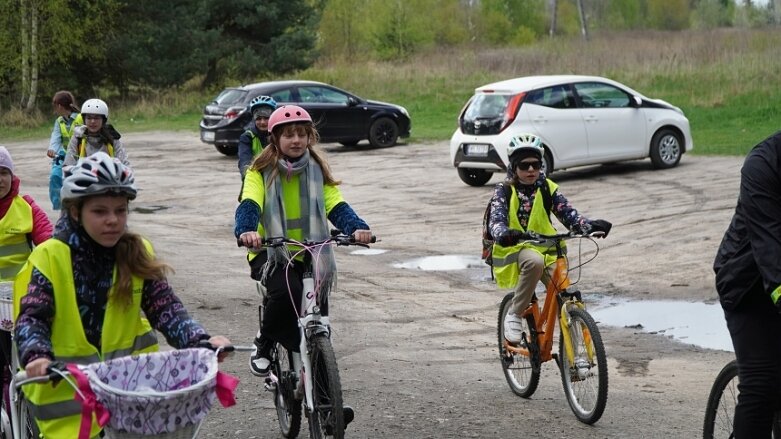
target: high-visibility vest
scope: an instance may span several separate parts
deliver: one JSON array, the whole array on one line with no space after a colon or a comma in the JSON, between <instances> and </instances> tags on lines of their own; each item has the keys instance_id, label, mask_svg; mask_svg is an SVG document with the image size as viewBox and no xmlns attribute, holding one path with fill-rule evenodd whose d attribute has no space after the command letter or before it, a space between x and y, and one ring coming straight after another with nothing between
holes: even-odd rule
<instances>
[{"instance_id":1,"label":"high-visibility vest","mask_svg":"<svg viewBox=\"0 0 781 439\"><path fill-rule=\"evenodd\" d=\"M84 157L88 154L86 154L87 139L86 134L81 140L79 151L79 157ZM114 149L113 144L107 142L106 147L107 153L110 157L114 157Z\"/></svg>"},{"instance_id":2,"label":"high-visibility vest","mask_svg":"<svg viewBox=\"0 0 781 439\"><path fill-rule=\"evenodd\" d=\"M12 201L5 215L0 221L0 280L4 279L8 280L13 279L21 270L32 250L28 238L33 228L33 218L32 207L23 197L16 195Z\"/></svg>"},{"instance_id":3,"label":"high-visibility vest","mask_svg":"<svg viewBox=\"0 0 781 439\"><path fill-rule=\"evenodd\" d=\"M289 178L281 178L282 194L284 201L284 210L286 221L287 238L297 240L303 240L303 221L309 221L309 218L301 218L301 205L310 201L301 193L300 174L296 174ZM260 171L248 169L245 177L241 199L252 199L262 209L264 205L266 195L263 177ZM326 215L338 204L345 201L337 186L328 184L323 184L325 211ZM258 224L257 231L261 236L265 236L265 231L261 220ZM249 252L248 257L250 261L257 257L258 253Z\"/></svg>"},{"instance_id":4,"label":"high-visibility vest","mask_svg":"<svg viewBox=\"0 0 781 439\"><path fill-rule=\"evenodd\" d=\"M33 250L24 269L15 282L14 303L18 314L20 300L27 292L20 280L23 276L29 281L33 266L52 283L56 311L51 326L51 342L55 359L67 363L88 364L135 354L157 351L159 347L156 337L147 319L142 317L140 306L144 280L134 276L132 280L132 302L115 299L116 266L114 270L114 286L109 290L101 339L100 351L86 339L78 308L69 246L58 239L49 239ZM81 420L81 404L74 399L75 390L65 382L55 386L48 384L27 384L23 388L30 406L31 414L35 417L41 433L47 438L77 438ZM90 437L96 436L102 429L96 424L94 414ZM145 240L146 250L153 254L151 245Z\"/></svg>"},{"instance_id":5,"label":"high-visibility vest","mask_svg":"<svg viewBox=\"0 0 781 439\"><path fill-rule=\"evenodd\" d=\"M493 269L498 288L514 288L518 283L520 272L518 261L518 253L522 250L528 248L538 252L543 255L546 267L555 262L556 258L556 249L548 246L523 243L508 247L502 246L495 242L492 249ZM521 226L516 213L521 205L516 190L512 187L508 210L509 228L524 232L529 231L545 235L552 235L557 233L551 222L549 215L544 206L541 190L537 188L529 219L528 226L526 230ZM546 179L551 194L555 193L558 186L553 181Z\"/></svg>"},{"instance_id":6,"label":"high-visibility vest","mask_svg":"<svg viewBox=\"0 0 781 439\"><path fill-rule=\"evenodd\" d=\"M77 114L69 128L64 117L60 116L58 117L57 121L59 125L62 139L62 144L66 146L71 137L72 137L74 128L79 125L83 125L83 119L81 114Z\"/></svg>"},{"instance_id":7,"label":"high-visibility vest","mask_svg":"<svg viewBox=\"0 0 781 439\"><path fill-rule=\"evenodd\" d=\"M261 143L259 136L255 135L255 133L251 130L247 130L246 133L250 138L252 142L252 150L253 156L257 156L263 149L264 147Z\"/></svg>"}]
</instances>

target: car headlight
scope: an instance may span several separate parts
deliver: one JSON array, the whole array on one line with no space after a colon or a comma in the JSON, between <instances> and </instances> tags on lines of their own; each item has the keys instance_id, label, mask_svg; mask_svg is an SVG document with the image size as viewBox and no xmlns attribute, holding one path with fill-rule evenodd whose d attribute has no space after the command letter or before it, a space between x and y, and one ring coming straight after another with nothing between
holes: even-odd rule
<instances>
[{"instance_id":1,"label":"car headlight","mask_svg":"<svg viewBox=\"0 0 781 439\"><path fill-rule=\"evenodd\" d=\"M410 118L409 114L405 107L399 106L397 106L397 107L402 114L403 114L408 118Z\"/></svg>"}]
</instances>

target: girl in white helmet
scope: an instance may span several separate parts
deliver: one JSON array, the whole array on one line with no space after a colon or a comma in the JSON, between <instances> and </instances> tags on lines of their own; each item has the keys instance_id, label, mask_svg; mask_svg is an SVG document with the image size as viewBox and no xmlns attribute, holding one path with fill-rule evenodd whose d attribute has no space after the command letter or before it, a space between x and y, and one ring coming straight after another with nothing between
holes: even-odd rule
<instances>
[{"instance_id":1,"label":"girl in white helmet","mask_svg":"<svg viewBox=\"0 0 781 439\"><path fill-rule=\"evenodd\" d=\"M167 281L168 266L156 258L153 248L147 240L127 230L129 202L136 197L137 191L131 169L102 151L78 161L64 181L62 192L63 214L58 222L54 236L33 250L15 288L15 296L19 298L19 315L16 321L15 334L21 363L30 377L45 375L47 367L52 361L66 359L70 363L86 364L133 354L158 350L157 330L173 348L195 347L204 339L216 347L230 344L226 337L209 335L202 325L191 318ZM43 437L78 438L82 407L72 399L74 391L70 387L33 384L25 387L25 395L30 402L48 415L37 421ZM93 421L90 438L99 435L100 427Z\"/></svg>"},{"instance_id":2,"label":"girl in white helmet","mask_svg":"<svg viewBox=\"0 0 781 439\"><path fill-rule=\"evenodd\" d=\"M99 99L89 99L82 104L81 113L84 122L83 126L76 127L68 145L68 149L63 166L66 171L77 162L79 158L88 156L100 151L104 152L111 157L115 157L126 166L130 165L118 132L108 123L109 111L107 104Z\"/></svg>"}]
</instances>

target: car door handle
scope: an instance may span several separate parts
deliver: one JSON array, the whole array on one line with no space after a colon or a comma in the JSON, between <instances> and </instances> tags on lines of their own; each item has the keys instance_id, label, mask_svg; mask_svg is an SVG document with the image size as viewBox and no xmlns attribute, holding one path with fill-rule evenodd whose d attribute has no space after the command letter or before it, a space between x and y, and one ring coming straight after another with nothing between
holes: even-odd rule
<instances>
[{"instance_id":1,"label":"car door handle","mask_svg":"<svg viewBox=\"0 0 781 439\"><path fill-rule=\"evenodd\" d=\"M588 115L584 117L585 122L597 122L598 120L598 118L596 116L592 115Z\"/></svg>"},{"instance_id":2,"label":"car door handle","mask_svg":"<svg viewBox=\"0 0 781 439\"><path fill-rule=\"evenodd\" d=\"M536 123L547 123L547 119L545 117L541 116L538 116L533 119L533 121Z\"/></svg>"}]
</instances>

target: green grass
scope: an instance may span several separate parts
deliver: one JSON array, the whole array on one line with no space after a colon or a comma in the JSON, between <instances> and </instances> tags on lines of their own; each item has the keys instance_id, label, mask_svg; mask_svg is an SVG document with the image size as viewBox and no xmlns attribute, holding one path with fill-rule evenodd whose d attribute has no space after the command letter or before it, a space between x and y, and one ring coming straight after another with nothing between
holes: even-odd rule
<instances>
[{"instance_id":1,"label":"green grass","mask_svg":"<svg viewBox=\"0 0 781 439\"><path fill-rule=\"evenodd\" d=\"M781 128L781 71L772 60L781 58L781 33L776 30L728 30L666 33L656 32L595 36L588 42L572 39L544 40L534 45L515 48L466 47L435 50L420 54L404 62L363 61L350 63L325 60L307 70L276 79L309 79L330 83L366 98L395 103L407 107L412 120L412 141L449 139L456 127L456 117L476 86L513 77L541 74L584 74L605 76L624 83L649 97L663 99L683 109L689 119L695 146L693 154L743 155L756 143ZM215 91L196 91L191 84L182 91L162 91L133 102L121 102L116 98L107 99L112 110L112 122L120 132L156 130L183 130L197 132L202 106L216 95ZM31 139L48 139L54 114L38 117L27 128L13 122L14 118L3 117L0 121L0 140Z\"/></svg>"}]
</instances>

